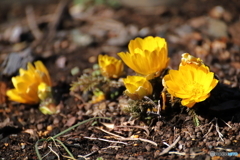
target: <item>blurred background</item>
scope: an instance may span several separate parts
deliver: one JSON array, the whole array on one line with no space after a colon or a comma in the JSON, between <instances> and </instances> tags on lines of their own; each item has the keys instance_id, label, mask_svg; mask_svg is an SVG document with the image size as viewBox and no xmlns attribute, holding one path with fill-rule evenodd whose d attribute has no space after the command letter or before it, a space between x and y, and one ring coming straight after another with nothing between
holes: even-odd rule
<instances>
[{"instance_id":1,"label":"blurred background","mask_svg":"<svg viewBox=\"0 0 240 160\"><path fill-rule=\"evenodd\" d=\"M240 38L239 10L240 2L236 0L227 1L223 0L216 1L212 0L124 0L45 0L39 1L35 0L0 0L0 51L1 75L11 76L17 74L18 68L25 67L28 61L32 61L39 58L45 60L46 64L54 64L53 71L55 73L55 68L62 70L63 72L57 74L56 79L66 79L64 73L68 74L72 68L78 66L80 70L84 68L88 67L97 62L97 55L102 54L106 54L117 57L117 53L121 51L126 51L129 40L139 37L143 37L151 35L166 38L168 44L169 54L172 59L170 66L177 69L182 53L188 52L203 59L209 65L213 65L213 70L220 72L220 77L237 74L238 70L230 68L230 66L239 67L235 61L239 59L236 53L239 53ZM229 68L233 71L228 72ZM213 58L216 54L217 58Z\"/></svg>"}]
</instances>

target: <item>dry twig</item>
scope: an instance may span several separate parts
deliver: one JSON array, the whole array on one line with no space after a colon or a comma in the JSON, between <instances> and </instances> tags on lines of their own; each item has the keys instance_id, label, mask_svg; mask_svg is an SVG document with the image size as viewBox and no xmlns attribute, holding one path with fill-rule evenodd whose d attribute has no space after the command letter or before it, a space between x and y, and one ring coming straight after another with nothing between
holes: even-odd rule
<instances>
[{"instance_id":1,"label":"dry twig","mask_svg":"<svg viewBox=\"0 0 240 160\"><path fill-rule=\"evenodd\" d=\"M132 140L136 140L145 142L150 143L156 146L157 146L157 143L156 143L152 141L147 139L137 138L126 138L118 135L105 130L97 127L96 128L104 132L113 136L117 137L117 140L123 140L121 141Z\"/></svg>"},{"instance_id":2,"label":"dry twig","mask_svg":"<svg viewBox=\"0 0 240 160\"><path fill-rule=\"evenodd\" d=\"M99 151L94 151L86 155L82 156L83 155L79 155L77 156L85 159L86 160L90 158L86 158L97 152Z\"/></svg>"},{"instance_id":3,"label":"dry twig","mask_svg":"<svg viewBox=\"0 0 240 160\"><path fill-rule=\"evenodd\" d=\"M175 147L176 143L177 144L181 137L180 136L173 142L175 143L173 143L165 149L159 154L159 156L163 155L167 153L174 147Z\"/></svg>"},{"instance_id":4,"label":"dry twig","mask_svg":"<svg viewBox=\"0 0 240 160\"><path fill-rule=\"evenodd\" d=\"M229 128L233 128L231 126L222 119L221 119Z\"/></svg>"},{"instance_id":5,"label":"dry twig","mask_svg":"<svg viewBox=\"0 0 240 160\"><path fill-rule=\"evenodd\" d=\"M119 143L123 144L128 145L128 143L116 141L109 140L101 138L88 137L84 137L85 139L96 140L108 142L113 143Z\"/></svg>"},{"instance_id":6,"label":"dry twig","mask_svg":"<svg viewBox=\"0 0 240 160\"><path fill-rule=\"evenodd\" d=\"M171 154L175 154L183 156L184 156L188 153L182 152L171 151L171 152L168 153ZM194 153L188 154L191 156L203 155L206 153L202 152L198 152L200 153Z\"/></svg>"},{"instance_id":7,"label":"dry twig","mask_svg":"<svg viewBox=\"0 0 240 160\"><path fill-rule=\"evenodd\" d=\"M120 138L126 138L121 136L120 136L116 134L110 132L98 127L95 127L98 129L110 135Z\"/></svg>"},{"instance_id":8,"label":"dry twig","mask_svg":"<svg viewBox=\"0 0 240 160\"><path fill-rule=\"evenodd\" d=\"M51 148L53 147L48 146L48 147L52 153L54 153L58 158L58 160L60 160L60 156Z\"/></svg>"},{"instance_id":9,"label":"dry twig","mask_svg":"<svg viewBox=\"0 0 240 160\"><path fill-rule=\"evenodd\" d=\"M214 127L213 121L217 122L215 123L215 127L220 139L222 140L220 141L224 141L222 137L223 137L222 133L220 132L217 120L217 118L215 118L210 122L211 124L211 125L208 131L203 137L205 137L209 134L212 129L213 125ZM231 126L230 127L231 129Z\"/></svg>"},{"instance_id":10,"label":"dry twig","mask_svg":"<svg viewBox=\"0 0 240 160\"><path fill-rule=\"evenodd\" d=\"M213 127L215 125L211 124L211 125L207 133L203 137L206 137L209 134ZM211 122L212 123L212 122Z\"/></svg>"},{"instance_id":11,"label":"dry twig","mask_svg":"<svg viewBox=\"0 0 240 160\"><path fill-rule=\"evenodd\" d=\"M157 143L156 143L152 141L147 139L137 138L118 138L118 140L128 141L131 140L140 141L149 143L153 145L157 146Z\"/></svg>"},{"instance_id":12,"label":"dry twig","mask_svg":"<svg viewBox=\"0 0 240 160\"><path fill-rule=\"evenodd\" d=\"M148 137L150 135L150 131L146 128L146 126L141 127L143 126L116 126L116 128L135 128L142 129L146 131Z\"/></svg>"},{"instance_id":13,"label":"dry twig","mask_svg":"<svg viewBox=\"0 0 240 160\"><path fill-rule=\"evenodd\" d=\"M219 130L219 127L217 122L216 120L216 125L215 123L217 134L218 132L219 138L223 141L224 141L222 137L223 137L223 136Z\"/></svg>"}]
</instances>

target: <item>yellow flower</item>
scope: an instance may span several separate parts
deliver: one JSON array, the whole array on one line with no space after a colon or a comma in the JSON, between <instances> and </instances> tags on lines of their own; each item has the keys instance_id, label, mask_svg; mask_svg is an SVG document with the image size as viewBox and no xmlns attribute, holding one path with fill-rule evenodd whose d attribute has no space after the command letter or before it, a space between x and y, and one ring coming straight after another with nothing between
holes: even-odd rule
<instances>
[{"instance_id":1,"label":"yellow flower","mask_svg":"<svg viewBox=\"0 0 240 160\"><path fill-rule=\"evenodd\" d=\"M203 101L209 97L210 95L210 91L217 85L218 81L218 80L214 78L214 73L209 71L209 68L203 64L202 60L194 57L188 54L184 54L183 57L182 61L179 67L179 70L170 70L168 75L164 76L163 81L163 85L171 95L182 99L181 104L190 108L194 106L196 104L195 103Z\"/></svg>"},{"instance_id":2,"label":"yellow flower","mask_svg":"<svg viewBox=\"0 0 240 160\"><path fill-rule=\"evenodd\" d=\"M123 79L124 84L126 88L125 94L131 98L131 99L135 100L139 100L143 98L144 96L151 95L153 91L153 88L151 84L145 77L137 76L127 76L127 78Z\"/></svg>"},{"instance_id":3,"label":"yellow flower","mask_svg":"<svg viewBox=\"0 0 240 160\"><path fill-rule=\"evenodd\" d=\"M145 39L138 38L131 40L128 46L129 50L127 53L121 52L117 54L121 57L125 64L135 71L137 73L143 75L147 77L147 79L152 79L155 77L159 76L163 70L164 69L168 66L169 60L168 55L167 46L166 42L164 38L148 36L149 37L143 38Z\"/></svg>"},{"instance_id":4,"label":"yellow flower","mask_svg":"<svg viewBox=\"0 0 240 160\"><path fill-rule=\"evenodd\" d=\"M116 58L105 55L99 55L98 57L98 61L101 71L102 75L109 78L119 78L123 73L124 66L121 60L116 59Z\"/></svg>"},{"instance_id":5,"label":"yellow flower","mask_svg":"<svg viewBox=\"0 0 240 160\"><path fill-rule=\"evenodd\" d=\"M31 63L28 63L27 68L27 70L22 69L21 67L20 71L19 69L20 75L12 78L12 81L15 88L7 91L7 95L10 99L11 100L22 103L32 104L36 104L39 103L40 99L38 96L38 87L41 83L45 83L47 86L51 86L51 80L48 71L41 61L37 61L33 64L35 64L35 68Z\"/></svg>"}]
</instances>

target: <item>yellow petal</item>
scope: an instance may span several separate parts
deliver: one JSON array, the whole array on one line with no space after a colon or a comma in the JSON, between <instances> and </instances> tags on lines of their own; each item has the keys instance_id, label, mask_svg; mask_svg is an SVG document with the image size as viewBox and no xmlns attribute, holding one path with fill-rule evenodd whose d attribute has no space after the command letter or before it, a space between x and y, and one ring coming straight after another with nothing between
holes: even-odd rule
<instances>
[{"instance_id":1,"label":"yellow petal","mask_svg":"<svg viewBox=\"0 0 240 160\"><path fill-rule=\"evenodd\" d=\"M6 94L10 99L11 100L22 103L26 103L27 101L25 98L20 95L19 95L17 91L13 89L9 90L6 92Z\"/></svg>"},{"instance_id":2,"label":"yellow petal","mask_svg":"<svg viewBox=\"0 0 240 160\"><path fill-rule=\"evenodd\" d=\"M171 81L176 82L174 83L178 83L182 85L185 85L186 81L184 81L184 79L182 78L184 78L181 73L181 72L175 70L171 70L170 69L169 74Z\"/></svg>"},{"instance_id":3,"label":"yellow petal","mask_svg":"<svg viewBox=\"0 0 240 160\"><path fill-rule=\"evenodd\" d=\"M27 65L27 69L28 71L26 72L33 74L34 74L35 70L34 66L29 62Z\"/></svg>"},{"instance_id":4,"label":"yellow petal","mask_svg":"<svg viewBox=\"0 0 240 160\"><path fill-rule=\"evenodd\" d=\"M14 89L9 90L7 91L7 95L10 99L11 100L22 103L33 104L39 103L37 102L40 100L36 99L33 99L35 98L31 97L25 93L20 93L16 90Z\"/></svg>"},{"instance_id":5,"label":"yellow petal","mask_svg":"<svg viewBox=\"0 0 240 160\"><path fill-rule=\"evenodd\" d=\"M189 108L191 108L197 103L193 101L189 101L188 99L185 99L181 101L181 103L184 107L185 106Z\"/></svg>"},{"instance_id":6,"label":"yellow petal","mask_svg":"<svg viewBox=\"0 0 240 160\"><path fill-rule=\"evenodd\" d=\"M131 93L130 94L129 90L125 90L124 92L127 96L133 100L139 100L139 98L137 94Z\"/></svg>"},{"instance_id":7,"label":"yellow petal","mask_svg":"<svg viewBox=\"0 0 240 160\"><path fill-rule=\"evenodd\" d=\"M149 95L149 93L147 89L142 86L138 87L138 89L136 91L136 92L139 97L139 99L141 99L145 96Z\"/></svg>"},{"instance_id":8,"label":"yellow petal","mask_svg":"<svg viewBox=\"0 0 240 160\"><path fill-rule=\"evenodd\" d=\"M130 83L126 83L125 86L126 86L129 93L133 93L136 92L137 88L136 85Z\"/></svg>"},{"instance_id":9,"label":"yellow petal","mask_svg":"<svg viewBox=\"0 0 240 160\"><path fill-rule=\"evenodd\" d=\"M51 79L48 71L41 61L37 61L33 64L35 64L36 70L40 71L44 73L42 78L42 82L43 80L47 85L52 86L51 81Z\"/></svg>"},{"instance_id":10,"label":"yellow petal","mask_svg":"<svg viewBox=\"0 0 240 160\"><path fill-rule=\"evenodd\" d=\"M198 99L199 102L206 100L210 95L209 93L205 95L204 95L199 98Z\"/></svg>"}]
</instances>

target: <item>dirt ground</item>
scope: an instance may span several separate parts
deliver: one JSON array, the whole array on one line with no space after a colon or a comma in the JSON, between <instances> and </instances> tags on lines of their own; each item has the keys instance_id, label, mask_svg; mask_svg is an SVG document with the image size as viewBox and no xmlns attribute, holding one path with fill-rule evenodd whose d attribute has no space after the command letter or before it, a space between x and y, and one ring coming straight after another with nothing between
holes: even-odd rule
<instances>
[{"instance_id":1,"label":"dirt ground","mask_svg":"<svg viewBox=\"0 0 240 160\"><path fill-rule=\"evenodd\" d=\"M239 159L240 155L240 63L240 26L239 15L240 1L191 0L181 1L177 4L166 6L138 7L132 8L128 6L107 3L97 4L90 0L84 7L75 9L72 1L60 1L54 0L50 2L37 2L27 1L23 3L11 3L4 1L0 4L0 61L1 65L0 90L0 160L21 159L27 160L38 159L35 149L37 148L41 156L48 160L59 159L70 159L68 154L58 141L62 142L72 154L75 159L110 159L146 160L157 159ZM116 57L118 52L126 51L129 40L139 37L145 37L150 35L164 37L168 44L169 55L171 59L169 68L177 69L181 58L181 53L189 53L202 59L216 75L221 83L212 93L215 103L199 103L197 112L200 125L196 127L192 119L185 110L174 107L147 122L137 119L131 119L129 114L122 111L121 102L128 98L122 95L114 99L104 101L94 104L81 100L81 93L70 94L69 90L72 82L76 81L86 68L90 68L97 63L97 56L102 53ZM49 70L54 86L54 92L60 101L60 113L53 115L44 115L38 110L38 106L21 104L8 101L5 95L6 90L12 88L11 76L16 76L20 67L25 67L27 61L41 60ZM83 124L58 137L56 141L42 141L35 145L39 139L52 137L76 124L93 117L109 117L113 120L96 119ZM77 74L72 74L74 67L80 70ZM126 68L126 72L132 73Z\"/></svg>"}]
</instances>

